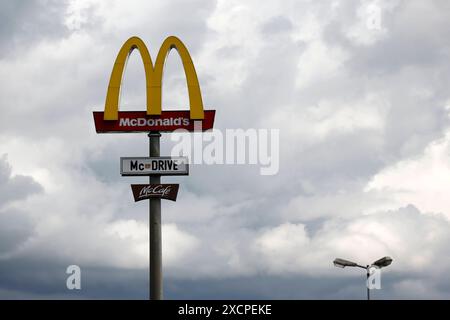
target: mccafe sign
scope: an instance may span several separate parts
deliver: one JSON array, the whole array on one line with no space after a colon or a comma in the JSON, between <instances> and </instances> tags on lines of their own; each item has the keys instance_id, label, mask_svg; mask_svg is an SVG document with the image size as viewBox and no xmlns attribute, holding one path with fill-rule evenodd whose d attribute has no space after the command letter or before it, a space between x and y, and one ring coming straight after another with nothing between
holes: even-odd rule
<instances>
[{"instance_id":1,"label":"mccafe sign","mask_svg":"<svg viewBox=\"0 0 450 320\"><path fill-rule=\"evenodd\" d=\"M136 202L139 201L148 199L153 198L158 198L176 201L179 185L177 184L132 184L131 186L134 198Z\"/></svg>"}]
</instances>

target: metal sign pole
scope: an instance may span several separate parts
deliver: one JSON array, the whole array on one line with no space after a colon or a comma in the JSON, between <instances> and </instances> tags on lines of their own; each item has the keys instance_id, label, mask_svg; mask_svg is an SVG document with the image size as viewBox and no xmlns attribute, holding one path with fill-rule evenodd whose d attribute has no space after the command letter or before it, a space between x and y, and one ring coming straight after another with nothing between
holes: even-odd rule
<instances>
[{"instance_id":1,"label":"metal sign pole","mask_svg":"<svg viewBox=\"0 0 450 320\"><path fill-rule=\"evenodd\" d=\"M150 280L150 300L163 300L162 274L162 249L161 216L161 199L157 198L151 198L149 201L149 236ZM149 140L149 153L150 157L160 157L160 140L161 134L158 132L151 132L148 134ZM149 178L149 184L161 184L161 175L151 175Z\"/></svg>"},{"instance_id":2,"label":"metal sign pole","mask_svg":"<svg viewBox=\"0 0 450 320\"><path fill-rule=\"evenodd\" d=\"M370 300L370 291L369 284L368 280L369 282L370 273L369 269L369 265L367 265L366 269L367 283L366 281L367 291L367 300Z\"/></svg>"}]
</instances>

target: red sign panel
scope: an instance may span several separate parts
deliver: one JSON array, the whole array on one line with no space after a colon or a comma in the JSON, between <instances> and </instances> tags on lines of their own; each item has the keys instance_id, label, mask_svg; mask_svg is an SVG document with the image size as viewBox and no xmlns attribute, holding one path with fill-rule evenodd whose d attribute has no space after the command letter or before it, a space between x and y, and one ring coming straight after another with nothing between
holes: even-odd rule
<instances>
[{"instance_id":1,"label":"red sign panel","mask_svg":"<svg viewBox=\"0 0 450 320\"><path fill-rule=\"evenodd\" d=\"M97 133L114 133L145 132L154 131L171 132L177 129L184 129L190 131L203 131L212 129L213 127L215 115L215 110L204 110L204 120L194 120L190 119L190 111L162 111L161 116L151 116L147 115L146 111L119 111L118 116L118 120L104 120L104 112L93 112L96 130Z\"/></svg>"}]
</instances>

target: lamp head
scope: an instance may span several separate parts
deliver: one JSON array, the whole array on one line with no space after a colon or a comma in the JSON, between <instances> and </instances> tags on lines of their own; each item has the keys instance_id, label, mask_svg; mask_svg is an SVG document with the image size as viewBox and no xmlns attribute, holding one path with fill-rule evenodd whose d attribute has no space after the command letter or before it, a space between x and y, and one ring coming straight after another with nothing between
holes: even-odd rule
<instances>
[{"instance_id":1,"label":"lamp head","mask_svg":"<svg viewBox=\"0 0 450 320\"><path fill-rule=\"evenodd\" d=\"M336 258L333 262L334 266L341 268L350 267L354 267L358 266L357 263L343 259L339 258Z\"/></svg>"},{"instance_id":2,"label":"lamp head","mask_svg":"<svg viewBox=\"0 0 450 320\"><path fill-rule=\"evenodd\" d=\"M372 263L372 265L376 266L380 268L386 267L390 265L392 263L393 259L391 257L387 256L386 256Z\"/></svg>"}]
</instances>

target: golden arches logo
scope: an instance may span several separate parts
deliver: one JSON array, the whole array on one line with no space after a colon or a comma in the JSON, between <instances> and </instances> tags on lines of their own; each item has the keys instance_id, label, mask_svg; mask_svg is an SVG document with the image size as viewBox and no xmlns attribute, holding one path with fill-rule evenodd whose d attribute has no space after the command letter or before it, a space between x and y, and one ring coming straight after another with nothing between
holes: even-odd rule
<instances>
[{"instance_id":1,"label":"golden arches logo","mask_svg":"<svg viewBox=\"0 0 450 320\"><path fill-rule=\"evenodd\" d=\"M196 72L190 55L184 44L177 37L171 36L165 39L159 51L154 66L148 50L144 42L139 37L132 37L125 42L118 54L112 71L108 88L105 105L104 120L118 120L120 92L123 74L128 57L135 48L139 51L144 64L146 80L146 89L147 115L161 115L162 109L162 78L165 61L171 49L176 49L182 61L186 77L187 83L190 107L190 118L194 120L204 120L204 114L202 98L199 84Z\"/></svg>"}]
</instances>

